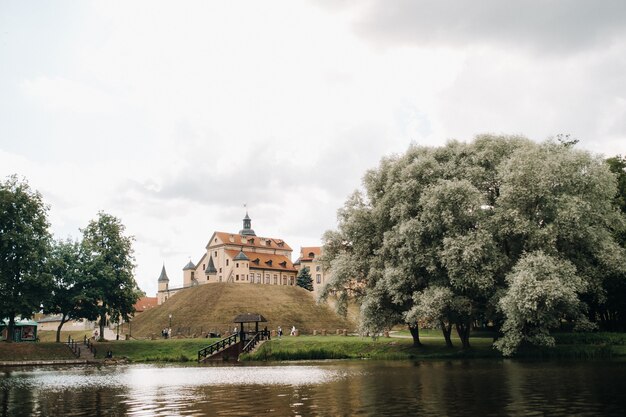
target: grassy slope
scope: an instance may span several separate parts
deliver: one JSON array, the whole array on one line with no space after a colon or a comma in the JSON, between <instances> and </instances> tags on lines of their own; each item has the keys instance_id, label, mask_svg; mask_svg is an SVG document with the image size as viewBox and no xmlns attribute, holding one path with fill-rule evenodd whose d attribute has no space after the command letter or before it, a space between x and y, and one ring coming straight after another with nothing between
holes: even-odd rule
<instances>
[{"instance_id":1,"label":"grassy slope","mask_svg":"<svg viewBox=\"0 0 626 417\"><path fill-rule=\"evenodd\" d=\"M162 305L140 314L132 323L132 336L137 337L147 337L153 334L159 336L162 328L167 327L169 323L169 314L172 314L172 327L175 333L178 328L189 334L211 331L223 333L234 328L232 321L236 315L248 312L261 314L268 319L268 323L259 324L273 330L282 325L284 332L294 325L303 333L312 333L313 329L334 331L339 328L353 330L354 325L337 315L326 305L317 305L312 295L307 291L297 287L270 286L266 285L214 283L186 289L179 292Z\"/></svg>"},{"instance_id":2,"label":"grassy slope","mask_svg":"<svg viewBox=\"0 0 626 417\"><path fill-rule=\"evenodd\" d=\"M12 343L0 342L0 361L44 360L59 360L76 359L67 346L59 343L44 342L36 343L30 342Z\"/></svg>"},{"instance_id":3,"label":"grassy slope","mask_svg":"<svg viewBox=\"0 0 626 417\"><path fill-rule=\"evenodd\" d=\"M119 358L124 357L134 362L169 361L180 362L193 361L197 361L197 351L220 339L172 339L168 340L160 339L155 340L141 340L121 341L99 342L95 344L96 348L96 359L103 359L109 349L113 354L114 358Z\"/></svg>"},{"instance_id":4,"label":"grassy slope","mask_svg":"<svg viewBox=\"0 0 626 417\"><path fill-rule=\"evenodd\" d=\"M71 336L75 341L82 342L84 336L91 337L93 331L89 330L85 330L63 331L62 329L60 337L60 342L67 342L69 336ZM39 330L37 334L41 342L56 342L56 331L43 331Z\"/></svg>"}]
</instances>

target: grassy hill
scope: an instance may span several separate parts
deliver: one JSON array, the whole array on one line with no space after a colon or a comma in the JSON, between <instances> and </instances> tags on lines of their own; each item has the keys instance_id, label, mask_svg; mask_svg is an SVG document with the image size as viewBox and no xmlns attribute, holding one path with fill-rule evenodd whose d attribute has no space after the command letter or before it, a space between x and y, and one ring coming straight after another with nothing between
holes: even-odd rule
<instances>
[{"instance_id":1,"label":"grassy hill","mask_svg":"<svg viewBox=\"0 0 626 417\"><path fill-rule=\"evenodd\" d=\"M160 338L161 330L169 325L169 315L172 314L172 329L174 334L191 335L212 331L223 334L234 329L233 318L242 313L259 313L267 319L269 323L261 323L260 328L276 329L280 325L286 333L294 325L303 333L312 333L314 329L319 330L325 329L334 333L336 329L354 330L354 323L340 317L326 304L318 305L311 293L299 287L222 283L213 283L185 289L180 291L161 305L140 314L131 323L132 337L147 337L153 334ZM124 328L120 333L128 333L128 329Z\"/></svg>"}]
</instances>

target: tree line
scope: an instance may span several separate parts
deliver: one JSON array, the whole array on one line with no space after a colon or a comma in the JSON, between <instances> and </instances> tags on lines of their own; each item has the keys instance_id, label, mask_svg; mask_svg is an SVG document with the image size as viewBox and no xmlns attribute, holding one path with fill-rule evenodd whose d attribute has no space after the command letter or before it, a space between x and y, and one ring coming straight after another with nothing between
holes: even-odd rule
<instances>
[{"instance_id":1,"label":"tree line","mask_svg":"<svg viewBox=\"0 0 626 417\"><path fill-rule=\"evenodd\" d=\"M452 347L451 332L456 329L463 347L469 348L471 329L477 326L494 328L498 336L494 345L506 355L512 355L522 345L554 345L553 330L566 327L576 330L625 330L626 323L626 159L619 156L607 160L575 148L576 142L565 135L538 144L523 137L482 135L469 143L452 141L441 147L411 146L404 154L383 158L378 167L367 172L363 180L363 190L356 190L338 212L338 228L324 233L324 266L332 270L332 277L320 297L336 294L343 309L349 299L356 299L361 309L361 326L365 332L379 332L401 323L408 325L415 346L420 346L419 326L441 328L447 345Z\"/></svg>"},{"instance_id":2,"label":"tree line","mask_svg":"<svg viewBox=\"0 0 626 417\"><path fill-rule=\"evenodd\" d=\"M98 320L100 339L108 319L117 322L129 319L134 312L134 305L141 294L133 276L134 261L132 244L134 237L125 235L125 228L119 219L102 211L81 230L82 238L78 241L70 239L56 240L52 237L47 216L49 208L44 202L41 194L30 187L27 181L12 175L0 184L0 319L8 319L7 341L11 341L16 318L30 318L37 312L59 314L62 318L55 337L59 343L61 329L67 321L77 319Z\"/></svg>"}]
</instances>

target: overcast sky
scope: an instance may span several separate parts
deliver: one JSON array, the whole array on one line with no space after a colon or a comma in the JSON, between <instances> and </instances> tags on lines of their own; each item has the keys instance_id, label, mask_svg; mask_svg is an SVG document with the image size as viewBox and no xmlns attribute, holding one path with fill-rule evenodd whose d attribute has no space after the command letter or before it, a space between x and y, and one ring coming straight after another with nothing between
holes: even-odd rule
<instances>
[{"instance_id":1,"label":"overcast sky","mask_svg":"<svg viewBox=\"0 0 626 417\"><path fill-rule=\"evenodd\" d=\"M172 286L182 285L182 268L190 258L196 263L213 231L238 232L246 203L257 235L284 239L294 250L294 261L301 246L319 245L322 232L336 226L336 211L359 184L366 169L376 166L382 156L405 151L409 144L440 145L452 138L469 141L478 133L522 134L537 141L565 132L580 140L579 147L608 156L626 153L626 2L620 0L586 1L402 1L148 1L78 1L33 2L0 0L0 177L16 173L26 178L51 207L50 220L55 237L76 237L100 209L119 217L136 240L136 277L141 288L153 296L162 263L166 266Z\"/></svg>"}]
</instances>

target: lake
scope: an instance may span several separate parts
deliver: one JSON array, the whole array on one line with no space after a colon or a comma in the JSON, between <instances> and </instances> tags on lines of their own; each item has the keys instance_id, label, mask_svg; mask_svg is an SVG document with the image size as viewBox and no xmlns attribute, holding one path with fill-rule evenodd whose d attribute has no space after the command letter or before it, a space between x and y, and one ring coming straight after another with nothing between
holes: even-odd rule
<instances>
[{"instance_id":1,"label":"lake","mask_svg":"<svg viewBox=\"0 0 626 417\"><path fill-rule=\"evenodd\" d=\"M514 415L586 416L609 415L622 416L626 407L626 361L549 362L524 362L512 360L409 361L339 361L260 364L192 366L135 364L131 365L40 368L0 368L0 416L327 416L491 416Z\"/></svg>"}]
</instances>

